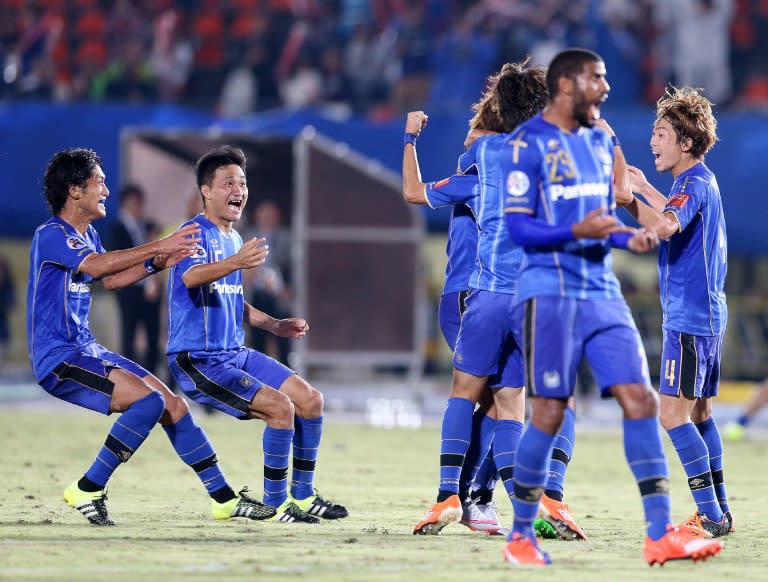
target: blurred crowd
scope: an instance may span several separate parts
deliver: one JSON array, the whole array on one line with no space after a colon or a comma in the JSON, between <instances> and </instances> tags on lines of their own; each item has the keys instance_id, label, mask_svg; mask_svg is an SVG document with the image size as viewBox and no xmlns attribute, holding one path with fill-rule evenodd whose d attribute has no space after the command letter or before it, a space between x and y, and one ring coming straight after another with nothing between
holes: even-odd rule
<instances>
[{"instance_id":1,"label":"blurred crowd","mask_svg":"<svg viewBox=\"0 0 768 582\"><path fill-rule=\"evenodd\" d=\"M215 111L224 116L236 117L275 107L333 106L344 112L384 117L416 107L463 112L480 92L485 76L506 62L532 55L534 63L545 64L561 47L577 45L595 49L606 59L615 102L628 104L654 101L667 82L704 87L711 99L723 106L764 107L768 102L768 0L4 0L0 6L0 58L4 67L0 95L3 101L35 98L60 102L83 101L175 102Z\"/></svg>"}]
</instances>

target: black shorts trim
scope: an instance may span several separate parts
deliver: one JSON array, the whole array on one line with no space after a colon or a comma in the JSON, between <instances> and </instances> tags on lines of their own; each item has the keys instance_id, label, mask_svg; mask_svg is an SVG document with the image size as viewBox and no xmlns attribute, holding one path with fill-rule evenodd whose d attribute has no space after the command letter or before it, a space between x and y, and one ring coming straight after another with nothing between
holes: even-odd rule
<instances>
[{"instance_id":1,"label":"black shorts trim","mask_svg":"<svg viewBox=\"0 0 768 582\"><path fill-rule=\"evenodd\" d=\"M680 391L686 398L691 399L695 398L695 393L698 363L698 356L696 344L696 337L690 334L680 333L681 354L680 361Z\"/></svg>"},{"instance_id":2,"label":"black shorts trim","mask_svg":"<svg viewBox=\"0 0 768 582\"><path fill-rule=\"evenodd\" d=\"M109 396L112 396L115 384L105 376L102 376L80 367L72 366L65 362L61 362L52 372L61 380L71 380Z\"/></svg>"},{"instance_id":3,"label":"black shorts trim","mask_svg":"<svg viewBox=\"0 0 768 582\"><path fill-rule=\"evenodd\" d=\"M247 415L250 410L250 402L240 396L224 387L213 382L194 366L188 352L181 352L176 355L176 363L191 379L196 389L213 399L242 412Z\"/></svg>"}]
</instances>

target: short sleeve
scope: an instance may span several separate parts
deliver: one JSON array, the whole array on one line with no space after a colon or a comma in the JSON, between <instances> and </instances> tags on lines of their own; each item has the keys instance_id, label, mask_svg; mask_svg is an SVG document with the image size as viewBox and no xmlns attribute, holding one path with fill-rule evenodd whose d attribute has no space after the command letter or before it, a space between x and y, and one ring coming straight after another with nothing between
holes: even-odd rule
<instances>
[{"instance_id":1,"label":"short sleeve","mask_svg":"<svg viewBox=\"0 0 768 582\"><path fill-rule=\"evenodd\" d=\"M687 181L679 187L676 183L674 193L670 196L664 209L665 213L674 213L680 225L681 231L685 229L692 220L703 205L707 192L705 183L698 181Z\"/></svg>"},{"instance_id":2,"label":"short sleeve","mask_svg":"<svg viewBox=\"0 0 768 582\"><path fill-rule=\"evenodd\" d=\"M51 225L39 230L39 245L41 260L55 263L65 268L77 271L80 265L86 257L97 251L93 243L83 236L67 232L63 227Z\"/></svg>"},{"instance_id":3,"label":"short sleeve","mask_svg":"<svg viewBox=\"0 0 768 582\"><path fill-rule=\"evenodd\" d=\"M436 182L427 183L425 191L425 195L428 203L431 208L438 208L459 203L463 203L477 195L478 176L474 174L468 175L455 175Z\"/></svg>"}]
</instances>

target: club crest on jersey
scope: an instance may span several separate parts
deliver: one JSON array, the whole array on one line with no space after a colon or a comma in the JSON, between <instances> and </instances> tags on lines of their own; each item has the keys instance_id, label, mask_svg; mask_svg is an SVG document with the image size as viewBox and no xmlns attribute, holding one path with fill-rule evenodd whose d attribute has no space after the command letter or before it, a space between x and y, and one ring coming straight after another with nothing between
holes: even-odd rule
<instances>
[{"instance_id":1,"label":"club crest on jersey","mask_svg":"<svg viewBox=\"0 0 768 582\"><path fill-rule=\"evenodd\" d=\"M545 371L543 374L543 382L545 387L551 389L558 388L561 384L559 371Z\"/></svg>"},{"instance_id":2,"label":"club crest on jersey","mask_svg":"<svg viewBox=\"0 0 768 582\"><path fill-rule=\"evenodd\" d=\"M555 139L549 139L547 143L547 148L550 150L554 150L559 149L560 145L560 144L559 140Z\"/></svg>"},{"instance_id":3,"label":"club crest on jersey","mask_svg":"<svg viewBox=\"0 0 768 582\"><path fill-rule=\"evenodd\" d=\"M73 250L79 250L84 248L87 246L84 240L78 237L74 236L69 236L66 240L67 247Z\"/></svg>"},{"instance_id":4,"label":"club crest on jersey","mask_svg":"<svg viewBox=\"0 0 768 582\"><path fill-rule=\"evenodd\" d=\"M197 246L194 252L193 257L197 259L205 258L207 255L206 251L202 246L198 245Z\"/></svg>"},{"instance_id":5,"label":"club crest on jersey","mask_svg":"<svg viewBox=\"0 0 768 582\"><path fill-rule=\"evenodd\" d=\"M506 182L506 189L508 194L512 196L517 197L524 195L528 190L530 185L530 181L527 175L521 171L517 170L509 173Z\"/></svg>"},{"instance_id":6,"label":"club crest on jersey","mask_svg":"<svg viewBox=\"0 0 768 582\"><path fill-rule=\"evenodd\" d=\"M687 203L690 198L689 195L681 192L676 194L669 199L666 206L671 206L679 209L683 207Z\"/></svg>"}]
</instances>

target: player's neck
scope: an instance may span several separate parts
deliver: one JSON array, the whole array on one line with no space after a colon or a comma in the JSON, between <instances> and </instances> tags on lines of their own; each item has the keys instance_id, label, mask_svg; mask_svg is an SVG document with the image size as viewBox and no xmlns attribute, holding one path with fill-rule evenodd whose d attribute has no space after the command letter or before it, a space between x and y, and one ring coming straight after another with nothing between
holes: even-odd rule
<instances>
[{"instance_id":1,"label":"player's neck","mask_svg":"<svg viewBox=\"0 0 768 582\"><path fill-rule=\"evenodd\" d=\"M221 232L228 234L232 231L233 226L232 222L212 215L205 211L204 210L203 216L212 223L218 227Z\"/></svg>"},{"instance_id":2,"label":"player's neck","mask_svg":"<svg viewBox=\"0 0 768 582\"><path fill-rule=\"evenodd\" d=\"M579 127L579 123L565 107L557 103L550 103L544 110L542 114L543 119L564 131L571 133Z\"/></svg>"},{"instance_id":3,"label":"player's neck","mask_svg":"<svg viewBox=\"0 0 768 582\"><path fill-rule=\"evenodd\" d=\"M684 172L685 172L701 162L703 160L687 156L683 156L680 160L671 170L672 175L673 179L677 179L678 176Z\"/></svg>"},{"instance_id":4,"label":"player's neck","mask_svg":"<svg viewBox=\"0 0 768 582\"><path fill-rule=\"evenodd\" d=\"M74 228L79 233L84 235L93 219L83 214L82 210L78 208L73 208L65 205L61 212L57 216L62 220Z\"/></svg>"}]
</instances>

